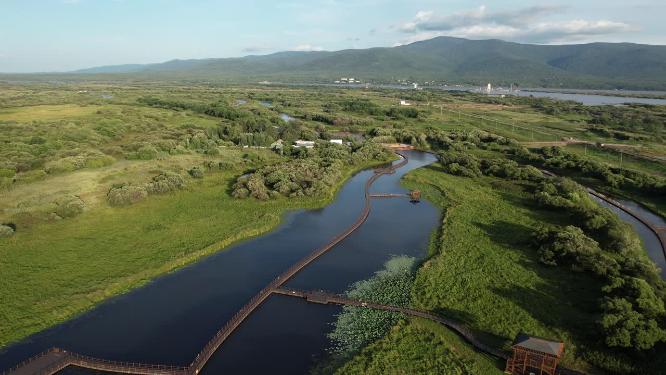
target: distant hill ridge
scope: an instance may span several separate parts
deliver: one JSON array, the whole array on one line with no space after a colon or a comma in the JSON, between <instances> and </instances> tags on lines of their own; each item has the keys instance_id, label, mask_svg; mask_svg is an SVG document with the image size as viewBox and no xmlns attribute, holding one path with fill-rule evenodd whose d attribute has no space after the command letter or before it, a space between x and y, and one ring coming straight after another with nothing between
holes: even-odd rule
<instances>
[{"instance_id":1,"label":"distant hill ridge","mask_svg":"<svg viewBox=\"0 0 666 375\"><path fill-rule=\"evenodd\" d=\"M645 45L626 43L597 43L573 45L540 45L522 44L497 40L471 40L448 37L436 38L396 47L310 52L280 52L268 55L196 60L176 60L156 64L138 65L134 64L92 68L69 73L69 75L128 75L153 79L182 79L256 82L263 79L287 82L324 82L349 76L357 77L365 81L386 82L402 79L425 81L435 80L463 84L480 84L486 82L506 85L514 83L524 86L581 88L666 89L666 46Z\"/></svg>"}]
</instances>

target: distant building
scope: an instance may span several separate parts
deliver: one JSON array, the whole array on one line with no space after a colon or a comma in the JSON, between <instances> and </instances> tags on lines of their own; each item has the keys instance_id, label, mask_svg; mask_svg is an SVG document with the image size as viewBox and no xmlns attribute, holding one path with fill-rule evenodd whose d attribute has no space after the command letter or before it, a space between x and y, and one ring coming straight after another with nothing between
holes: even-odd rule
<instances>
[{"instance_id":1,"label":"distant building","mask_svg":"<svg viewBox=\"0 0 666 375\"><path fill-rule=\"evenodd\" d=\"M313 148L315 144L315 142L314 141L296 140L298 141L295 141L294 147L299 148L303 147L306 148Z\"/></svg>"},{"instance_id":2,"label":"distant building","mask_svg":"<svg viewBox=\"0 0 666 375\"><path fill-rule=\"evenodd\" d=\"M338 144L342 145L343 144L343 140L341 139L332 139L331 138L330 143Z\"/></svg>"},{"instance_id":3,"label":"distant building","mask_svg":"<svg viewBox=\"0 0 666 375\"><path fill-rule=\"evenodd\" d=\"M413 89L418 89L419 86L418 83L415 82L411 85L413 85Z\"/></svg>"},{"instance_id":4,"label":"distant building","mask_svg":"<svg viewBox=\"0 0 666 375\"><path fill-rule=\"evenodd\" d=\"M492 91L492 87L491 83L488 83L487 86L486 91L487 93L491 93Z\"/></svg>"},{"instance_id":5,"label":"distant building","mask_svg":"<svg viewBox=\"0 0 666 375\"><path fill-rule=\"evenodd\" d=\"M400 105L403 106L409 106L411 105L408 101L404 100L400 100Z\"/></svg>"}]
</instances>

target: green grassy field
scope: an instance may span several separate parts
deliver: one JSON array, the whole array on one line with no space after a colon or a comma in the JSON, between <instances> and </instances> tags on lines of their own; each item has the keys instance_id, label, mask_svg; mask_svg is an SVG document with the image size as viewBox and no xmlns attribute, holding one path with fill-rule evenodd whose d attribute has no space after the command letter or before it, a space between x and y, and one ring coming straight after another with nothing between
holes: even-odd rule
<instances>
[{"instance_id":1,"label":"green grassy field","mask_svg":"<svg viewBox=\"0 0 666 375\"><path fill-rule=\"evenodd\" d=\"M542 223L561 223L564 218L552 212L534 209L522 187L516 183L487 177L472 180L443 173L435 165L409 173L406 179L407 186L420 188L428 199L447 210L441 236L431 250L431 258L419 269L413 291L414 306L460 320L474 330L489 344L507 349L517 334L521 332L564 341L566 346L564 365L587 371L595 371L591 362L614 360L592 341L600 283L587 275L540 265L536 251L530 246L531 232Z\"/></svg>"},{"instance_id":2,"label":"green grassy field","mask_svg":"<svg viewBox=\"0 0 666 375\"><path fill-rule=\"evenodd\" d=\"M388 335L368 346L343 366L336 370L335 374L448 374L471 375L482 374L487 375L502 374L504 363L491 357L480 354L449 330L436 323L419 319L412 319L396 325Z\"/></svg>"},{"instance_id":3,"label":"green grassy field","mask_svg":"<svg viewBox=\"0 0 666 375\"><path fill-rule=\"evenodd\" d=\"M663 177L666 177L666 164L635 157L625 154L621 155L617 152L590 146L586 147L582 145L568 145L566 149L577 154L584 155L594 160L615 166L621 166L627 169L640 171L646 173Z\"/></svg>"}]
</instances>

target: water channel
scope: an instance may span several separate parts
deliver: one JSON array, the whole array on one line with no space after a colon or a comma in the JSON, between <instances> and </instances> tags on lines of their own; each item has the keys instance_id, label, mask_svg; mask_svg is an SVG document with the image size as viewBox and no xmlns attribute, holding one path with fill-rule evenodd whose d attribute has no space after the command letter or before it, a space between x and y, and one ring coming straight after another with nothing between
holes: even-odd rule
<instances>
[{"instance_id":1,"label":"water channel","mask_svg":"<svg viewBox=\"0 0 666 375\"><path fill-rule=\"evenodd\" d=\"M234 313L267 283L302 257L324 244L355 221L362 209L364 183L374 173L369 170L357 174L347 181L332 203L323 209L291 212L277 229L266 235L240 243L181 270L161 277L145 286L109 300L81 316L32 336L0 352L0 369L6 368L48 348L55 346L92 356L113 360L180 365L188 365L205 344ZM225 342L205 368L203 373L257 373L290 374L305 373L325 352L329 345L326 335L340 308L308 304L304 301L287 297L272 296ZM287 286L308 289L323 289L341 293L355 282L370 277L393 255L425 256L430 234L438 225L440 212L427 201L412 205L407 198L373 199L369 220L350 236L291 280ZM380 177L372 187L372 192L406 192L399 185L400 178L411 170L435 162L435 156L419 152L406 152L410 162L394 174ZM87 373L82 370L71 368L62 373Z\"/></svg>"},{"instance_id":2,"label":"water channel","mask_svg":"<svg viewBox=\"0 0 666 375\"><path fill-rule=\"evenodd\" d=\"M666 258L657 235L646 226L634 217L619 208L604 201L596 197L591 197L603 206L613 211L624 221L630 224L638 234L642 241L650 259L661 269L661 277L666 280ZM666 221L662 218L639 205L634 202L620 199L615 200L621 204L640 216L654 227L666 227Z\"/></svg>"}]
</instances>

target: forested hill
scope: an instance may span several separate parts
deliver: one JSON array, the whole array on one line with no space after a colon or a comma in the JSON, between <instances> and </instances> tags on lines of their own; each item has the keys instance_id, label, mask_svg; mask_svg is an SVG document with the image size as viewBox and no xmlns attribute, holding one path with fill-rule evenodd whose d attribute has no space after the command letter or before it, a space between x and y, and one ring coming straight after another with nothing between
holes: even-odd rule
<instances>
[{"instance_id":1,"label":"forested hill","mask_svg":"<svg viewBox=\"0 0 666 375\"><path fill-rule=\"evenodd\" d=\"M266 80L300 82L323 82L350 76L367 81L391 82L398 79L433 80L462 84L481 84L487 82L506 85L513 83L526 86L589 88L666 89L666 46L643 45L624 43L601 43L570 45L535 45L514 43L497 40L484 40L478 41L447 37L436 38L398 47L316 52L281 52L269 55L234 58L194 60L175 60L159 64L100 67L73 72L78 75L105 74L155 78L248 81Z\"/></svg>"}]
</instances>

